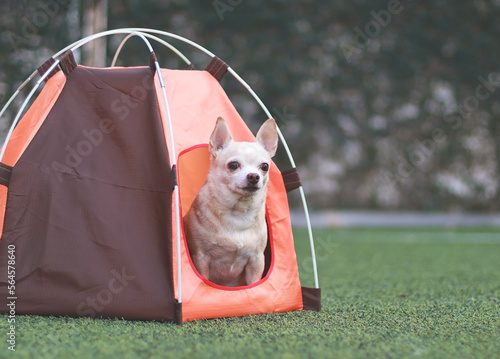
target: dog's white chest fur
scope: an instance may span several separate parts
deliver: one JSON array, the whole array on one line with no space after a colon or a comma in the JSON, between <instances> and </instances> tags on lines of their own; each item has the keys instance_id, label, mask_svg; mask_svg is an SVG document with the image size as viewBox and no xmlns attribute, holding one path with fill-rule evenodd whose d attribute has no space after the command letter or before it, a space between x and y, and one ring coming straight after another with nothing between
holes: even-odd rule
<instances>
[{"instance_id":1,"label":"dog's white chest fur","mask_svg":"<svg viewBox=\"0 0 500 359\"><path fill-rule=\"evenodd\" d=\"M233 206L225 206L229 202L223 196L214 199L210 197L211 183L208 184L201 190L193 205L195 209L189 212L185 219L189 249L196 268L202 275L214 283L226 286L238 286L247 283L245 274L246 270L250 271L256 264L263 261L263 254L267 241L267 229L265 218L264 200L261 204L252 203L248 204L246 199ZM259 278L260 273L253 276ZM203 238L198 242L197 238Z\"/></svg>"}]
</instances>

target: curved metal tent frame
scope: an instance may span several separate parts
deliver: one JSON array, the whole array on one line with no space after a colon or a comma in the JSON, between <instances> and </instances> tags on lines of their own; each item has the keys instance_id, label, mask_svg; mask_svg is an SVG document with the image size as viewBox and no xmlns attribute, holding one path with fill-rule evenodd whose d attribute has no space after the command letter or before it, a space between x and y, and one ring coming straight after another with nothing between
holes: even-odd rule
<instances>
[{"instance_id":1,"label":"curved metal tent frame","mask_svg":"<svg viewBox=\"0 0 500 359\"><path fill-rule=\"evenodd\" d=\"M126 41L135 36L140 37L149 49L150 53L155 52L148 39L153 40L170 49L187 64L191 64L190 60L181 52L171 44L155 35L159 35L178 40L194 47L212 58L216 57L213 53L200 45L190 40L178 35L172 33L159 30L143 28L123 28L121 29L109 30L86 37L71 44L56 53L53 57L55 61L51 66L40 78L30 92L22 104L14 119L4 142L0 155L0 162L2 161L7 144L26 107L38 88L43 83L45 79L60 62L58 58L69 50L74 51L87 43L99 38L112 35L125 34L126 36L119 45L112 62L113 67L120 52ZM310 217L303 187L301 185L299 189L308 231L312 259L315 287L319 288L314 242ZM176 213L178 273L179 278L178 283L179 302L182 302L181 293L181 282L180 278L181 274L180 253L181 244L180 235L180 228L179 197L178 186L176 185L174 190ZM270 112L250 86L229 66L227 70L252 96L260 106L268 118L273 118ZM14 100L29 82L37 75L38 71L36 69L19 87L14 93L5 105L0 112L0 119ZM171 143L174 143L172 125L165 88L162 77L158 76L163 95L167 113ZM278 134L292 167L296 167L295 162L285 139L278 126L277 127ZM173 148L171 152L172 158L172 165L176 165L176 156L175 151ZM160 73L160 64L155 60L155 66L158 73Z\"/></svg>"}]
</instances>

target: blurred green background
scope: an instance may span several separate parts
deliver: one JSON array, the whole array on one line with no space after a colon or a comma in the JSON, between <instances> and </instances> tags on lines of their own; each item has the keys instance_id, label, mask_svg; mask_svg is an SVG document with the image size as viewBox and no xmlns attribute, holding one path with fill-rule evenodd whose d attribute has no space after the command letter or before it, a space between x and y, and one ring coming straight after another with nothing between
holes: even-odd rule
<instances>
[{"instance_id":1,"label":"blurred green background","mask_svg":"<svg viewBox=\"0 0 500 359\"><path fill-rule=\"evenodd\" d=\"M224 60L244 79L248 82L274 115L294 154L309 202L313 208L400 210L494 213L500 210L500 123L500 74L498 37L500 28L500 2L496 0L478 0L461 2L404 0L257 1L243 0L188 1L116 0L22 0L0 2L0 105L4 104L19 85L45 60L64 47L88 34L105 29L128 27L147 27L175 33L197 42ZM224 78L223 85L243 117L252 124L264 121L264 114L236 81ZM108 38L105 51L92 58L90 46L77 55L80 64L108 66L123 36ZM139 39L132 39L125 47L117 63L124 66L148 65L147 49ZM160 50L158 56L162 67L184 68L171 52ZM200 70L208 64L209 58L190 48L180 46ZM8 110L0 121L2 135L12 120L13 112Z\"/></svg>"}]
</instances>

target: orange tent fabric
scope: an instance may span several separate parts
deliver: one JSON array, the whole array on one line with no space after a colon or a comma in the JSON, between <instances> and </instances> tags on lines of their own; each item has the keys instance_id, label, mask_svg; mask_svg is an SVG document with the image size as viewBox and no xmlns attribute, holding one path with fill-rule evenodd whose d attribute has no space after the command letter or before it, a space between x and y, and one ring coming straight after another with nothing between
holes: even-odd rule
<instances>
[{"instance_id":1,"label":"orange tent fabric","mask_svg":"<svg viewBox=\"0 0 500 359\"><path fill-rule=\"evenodd\" d=\"M199 276L190 261L184 236L181 234L183 320L187 321L195 319L285 311L302 309L302 297L295 253L286 193L281 174L274 163L270 171L270 179L268 184L267 213L271 247L271 268L264 279L249 287L225 288L210 283ZM206 71L191 71L161 70L166 89L171 119L174 126L175 152L178 156L178 178L181 195L181 213L186 214L191 203L204 182L208 168L209 157L207 147L199 147L208 142L217 118L221 116L225 119L236 141L255 141L254 137L230 101L217 80ZM169 138L166 108L162 106L161 89L156 88L167 140ZM178 297L176 282L176 268L174 268L174 286Z\"/></svg>"},{"instance_id":2,"label":"orange tent fabric","mask_svg":"<svg viewBox=\"0 0 500 359\"><path fill-rule=\"evenodd\" d=\"M48 79L46 89L37 98L33 104L24 116L22 120L14 130L5 151L2 163L10 166L14 166L40 127L56 101L64 86L66 78L62 72L58 71L55 75ZM0 186L0 233L2 233L5 213L5 208L7 196L7 187Z\"/></svg>"}]
</instances>

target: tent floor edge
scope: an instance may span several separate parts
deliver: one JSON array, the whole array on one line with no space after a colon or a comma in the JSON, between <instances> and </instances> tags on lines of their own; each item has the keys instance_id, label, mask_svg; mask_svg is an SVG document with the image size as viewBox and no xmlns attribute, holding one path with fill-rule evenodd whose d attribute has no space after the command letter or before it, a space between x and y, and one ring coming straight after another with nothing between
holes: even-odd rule
<instances>
[{"instance_id":1,"label":"tent floor edge","mask_svg":"<svg viewBox=\"0 0 500 359\"><path fill-rule=\"evenodd\" d=\"M303 306L303 310L321 311L321 289L319 288L301 287L302 291Z\"/></svg>"}]
</instances>

